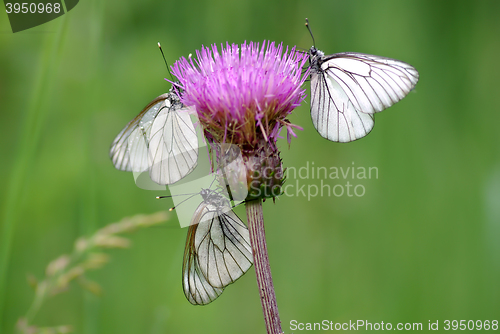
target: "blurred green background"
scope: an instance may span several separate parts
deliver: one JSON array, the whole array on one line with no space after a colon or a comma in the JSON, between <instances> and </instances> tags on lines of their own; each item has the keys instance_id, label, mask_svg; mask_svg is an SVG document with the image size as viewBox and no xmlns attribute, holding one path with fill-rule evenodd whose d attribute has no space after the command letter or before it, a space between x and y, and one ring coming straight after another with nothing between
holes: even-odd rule
<instances>
[{"instance_id":1,"label":"blurred green background","mask_svg":"<svg viewBox=\"0 0 500 334\"><path fill-rule=\"evenodd\" d=\"M166 69L156 44L160 40L170 63L210 43L272 40L307 49L313 44L303 22L308 16L319 49L329 53L352 51L381 55L407 61L420 71L420 82L407 98L376 117L376 126L369 136L351 144L336 144L320 138L312 126L307 101L289 119L304 128L288 149L286 141L280 141L285 166L299 168L305 165L378 168L379 179L347 181L365 186L366 192L363 197L320 197L286 196L264 203L268 247L283 329L290 334L290 321L306 322L364 320L372 322L431 322L447 320L500 320L500 98L499 89L500 67L500 1L330 1L293 0L281 1L108 1L82 0L69 14L43 25L12 35L6 14L0 14L0 64L1 156L0 301L1 333L12 333L17 319L25 314L34 296L26 281L27 273L42 279L46 265L61 254L70 252L76 238L127 216L170 208L172 202L153 199L159 193L136 188L131 174L114 170L107 153L114 136L151 100L169 89ZM72 324L77 333L264 333L265 329L253 268L208 307L191 306L182 293L181 266L186 231L173 222L164 227L149 228L131 235L133 246L126 250L111 250L112 262L88 276L103 286L104 294L98 298L73 283L69 291L49 299L32 323L42 326ZM320 179L298 180L305 185L320 185ZM330 185L345 184L346 180L323 180ZM243 219L244 207L235 209Z\"/></svg>"}]
</instances>

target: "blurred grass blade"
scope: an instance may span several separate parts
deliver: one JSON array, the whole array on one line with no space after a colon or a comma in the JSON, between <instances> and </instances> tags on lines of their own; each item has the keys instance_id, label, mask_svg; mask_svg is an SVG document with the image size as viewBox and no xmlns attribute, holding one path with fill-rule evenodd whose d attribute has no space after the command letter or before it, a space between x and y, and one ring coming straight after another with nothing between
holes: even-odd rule
<instances>
[{"instance_id":1,"label":"blurred grass blade","mask_svg":"<svg viewBox=\"0 0 500 334\"><path fill-rule=\"evenodd\" d=\"M33 160L39 140L41 130L49 109L46 105L46 99L54 82L56 65L60 63L61 53L61 43L63 42L66 23L65 17L61 17L58 21L57 33L46 35L44 47L41 51L38 72L35 76L35 84L32 92L27 95L32 97L25 100L32 101L28 104L26 114L22 122L19 138L15 138L13 142L19 142L18 151L9 179L0 237L0 332L3 332L3 313L5 305L6 280L8 276L8 272L11 248L18 216L23 211L18 208L22 194L22 190L26 188L29 168L33 164Z\"/></svg>"}]
</instances>

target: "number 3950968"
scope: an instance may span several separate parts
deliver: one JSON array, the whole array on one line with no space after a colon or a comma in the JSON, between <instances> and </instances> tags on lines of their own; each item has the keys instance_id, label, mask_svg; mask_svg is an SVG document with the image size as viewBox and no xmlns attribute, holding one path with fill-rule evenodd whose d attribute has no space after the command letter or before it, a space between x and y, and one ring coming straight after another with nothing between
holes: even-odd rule
<instances>
[{"instance_id":1,"label":"number 3950968","mask_svg":"<svg viewBox=\"0 0 500 334\"><path fill-rule=\"evenodd\" d=\"M38 13L59 13L61 10L61 3L45 3L47 4L41 3L6 3L6 11L8 14L13 13L33 13L31 14Z\"/></svg>"},{"instance_id":2,"label":"number 3950968","mask_svg":"<svg viewBox=\"0 0 500 334\"><path fill-rule=\"evenodd\" d=\"M444 330L482 330L480 329L489 330L495 330L495 331L499 329L499 324L498 320L491 320L493 321L487 320L482 321L480 320L475 321L473 320L455 320L449 321L451 320L444 320Z\"/></svg>"}]
</instances>

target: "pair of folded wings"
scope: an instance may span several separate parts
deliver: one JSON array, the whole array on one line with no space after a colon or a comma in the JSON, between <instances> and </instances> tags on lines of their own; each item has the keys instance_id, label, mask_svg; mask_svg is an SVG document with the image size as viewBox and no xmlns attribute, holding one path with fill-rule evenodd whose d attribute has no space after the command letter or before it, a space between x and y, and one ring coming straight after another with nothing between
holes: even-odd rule
<instances>
[{"instance_id":1,"label":"pair of folded wings","mask_svg":"<svg viewBox=\"0 0 500 334\"><path fill-rule=\"evenodd\" d=\"M136 172L149 172L151 180L160 185L173 184L194 170L197 164L198 152L198 142L197 135L189 114L189 109L182 104L178 96L173 91L160 95L147 105L117 136L111 146L110 156L115 167L120 170Z\"/></svg>"},{"instance_id":2,"label":"pair of folded wings","mask_svg":"<svg viewBox=\"0 0 500 334\"><path fill-rule=\"evenodd\" d=\"M374 125L374 114L391 106L405 97L415 86L419 78L419 74L413 66L398 60L377 56L351 52L339 53L327 56L316 56L318 51L312 47L310 51L311 67L311 115L313 123L320 135L327 139L337 142L350 142L366 136L372 129Z\"/></svg>"},{"instance_id":3,"label":"pair of folded wings","mask_svg":"<svg viewBox=\"0 0 500 334\"><path fill-rule=\"evenodd\" d=\"M183 286L185 295L192 304L206 305L216 299L223 291L226 286L234 282L244 274L253 265L253 258L248 229L235 213L231 209L229 202L216 193L212 192L209 197L202 202L194 213L187 237L183 263Z\"/></svg>"}]
</instances>

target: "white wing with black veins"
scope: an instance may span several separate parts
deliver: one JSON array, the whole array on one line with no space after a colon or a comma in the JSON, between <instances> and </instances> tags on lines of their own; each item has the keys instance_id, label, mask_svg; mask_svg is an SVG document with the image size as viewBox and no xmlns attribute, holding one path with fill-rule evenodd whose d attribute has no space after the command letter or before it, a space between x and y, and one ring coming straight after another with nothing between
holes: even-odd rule
<instances>
[{"instance_id":1,"label":"white wing with black veins","mask_svg":"<svg viewBox=\"0 0 500 334\"><path fill-rule=\"evenodd\" d=\"M398 60L376 56L357 53L340 53L320 58L311 71L311 114L314 126L321 135L330 140L340 142L349 142L363 137L370 132L374 125L374 113L379 112L391 106L406 96L415 86L419 77L418 73L415 68L408 64Z\"/></svg>"}]
</instances>

